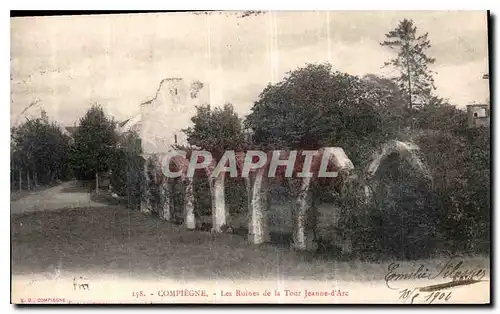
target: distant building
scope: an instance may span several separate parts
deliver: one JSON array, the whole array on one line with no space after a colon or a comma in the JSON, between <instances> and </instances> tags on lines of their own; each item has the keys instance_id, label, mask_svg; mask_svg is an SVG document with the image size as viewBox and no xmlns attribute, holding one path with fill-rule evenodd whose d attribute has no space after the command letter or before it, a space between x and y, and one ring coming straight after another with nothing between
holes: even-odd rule
<instances>
[{"instance_id":1,"label":"distant building","mask_svg":"<svg viewBox=\"0 0 500 314\"><path fill-rule=\"evenodd\" d=\"M74 137L74 136L78 130L79 128L80 127L75 125L77 124L75 122L74 126L66 126L65 129L67 133L68 136Z\"/></svg>"},{"instance_id":2,"label":"distant building","mask_svg":"<svg viewBox=\"0 0 500 314\"><path fill-rule=\"evenodd\" d=\"M468 127L472 127L483 126L489 127L490 123L490 110L489 105L485 104L470 104L472 105L467 105L468 125Z\"/></svg>"},{"instance_id":3,"label":"distant building","mask_svg":"<svg viewBox=\"0 0 500 314\"><path fill-rule=\"evenodd\" d=\"M73 145L75 135L79 127L74 123L74 126L69 126L61 127L61 130L63 134L69 137L71 145L72 143Z\"/></svg>"}]
</instances>

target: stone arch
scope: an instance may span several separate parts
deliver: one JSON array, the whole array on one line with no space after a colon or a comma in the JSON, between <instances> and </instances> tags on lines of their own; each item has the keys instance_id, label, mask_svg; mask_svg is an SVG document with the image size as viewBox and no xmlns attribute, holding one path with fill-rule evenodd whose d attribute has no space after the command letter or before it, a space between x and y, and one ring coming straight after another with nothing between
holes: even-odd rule
<instances>
[{"instance_id":1,"label":"stone arch","mask_svg":"<svg viewBox=\"0 0 500 314\"><path fill-rule=\"evenodd\" d=\"M291 179L285 178L285 180L294 180L299 183L295 194L291 209L294 220L293 237L292 246L299 250L305 250L309 241L312 237L312 230L306 226L306 221L308 213L311 207L311 186L314 181L317 181L320 170L325 170L329 172L337 172L338 176L330 179L340 183L354 167L354 166L342 149L337 147L326 147L315 151L312 157L311 164L309 171L313 175L310 177L299 177L298 173L305 171L304 167L305 157L300 150L297 153L297 157L293 167ZM272 151L267 154L267 161L265 165L252 171L247 179L247 187L249 198L249 222L248 235L251 243L258 244L269 241L269 228L267 218L267 213L266 186L270 181L267 175L270 165L270 161L272 157ZM281 178L285 176L284 167L277 167L276 177ZM280 159L287 159L290 155L290 151L280 151ZM321 169L322 161L324 154L328 155L326 169Z\"/></svg>"},{"instance_id":2,"label":"stone arch","mask_svg":"<svg viewBox=\"0 0 500 314\"><path fill-rule=\"evenodd\" d=\"M162 209L160 217L166 220L172 220L174 208L179 208L174 206L172 194L174 188L178 187L179 183L181 184L184 196L182 205L183 211L183 221L187 229L195 229L197 224L194 207L195 206L194 183L194 178L187 175L188 168L191 157L191 151L186 151L186 156L175 155L168 159L168 167L171 172L179 172L179 178L169 178L162 173L162 179L158 182L162 187ZM216 178L211 177L216 164L213 160L210 165L203 170L196 170L198 174L203 172L208 180L210 189L212 220L212 230L220 233L226 224L226 211L224 199L224 172ZM158 167L163 170L167 165L166 154L162 154L161 160Z\"/></svg>"},{"instance_id":3,"label":"stone arch","mask_svg":"<svg viewBox=\"0 0 500 314\"><path fill-rule=\"evenodd\" d=\"M424 180L432 183L432 177L423 159L420 154L420 150L418 146L411 142L405 142L396 140L392 140L381 145L380 149L374 153L372 161L368 166L365 180L367 181L364 189L365 195L369 200L372 197L374 189L377 187L377 183L382 175L381 171L382 169L381 165L397 161L395 159L403 160L412 167L413 171L420 174Z\"/></svg>"},{"instance_id":4,"label":"stone arch","mask_svg":"<svg viewBox=\"0 0 500 314\"><path fill-rule=\"evenodd\" d=\"M391 254L401 253L401 258L419 258L420 248L432 246L435 241L432 234L433 225L438 220L438 215L435 210L433 194L432 177L418 146L410 142L392 141L383 144L368 167L367 178L365 185L365 199L368 204L365 210L371 210L384 228L372 232L385 243L382 249L382 253ZM406 245L410 240L411 246Z\"/></svg>"},{"instance_id":5,"label":"stone arch","mask_svg":"<svg viewBox=\"0 0 500 314\"><path fill-rule=\"evenodd\" d=\"M341 184L345 177L354 167L342 148L334 147L325 147L313 152L310 169L311 176L302 177L297 174L308 170L304 168L305 157L301 151L297 152L297 157L294 164L291 179L299 183L292 207L294 219L293 245L296 249L303 250L307 247L306 243L311 237L306 228L306 218L311 206L311 184L318 179L320 171L336 172L337 176L330 179ZM267 203L266 186L269 182L268 172L273 152L268 152L266 163L261 167L250 169L249 176L241 176L244 163L247 157L247 152L239 152L235 154L238 171L238 176L245 180L248 197L248 238L251 243L260 244L269 241L269 231L267 217ZM225 203L225 193L224 184L226 173L222 171L216 178L212 175L216 166L215 160L205 169L209 180L212 199L212 232L223 232L227 222L227 209ZM171 171L178 172L184 184L184 210L185 218L184 223L188 229L195 229L196 225L194 210L193 179L186 175L191 156L189 151L185 157L176 155L170 158L168 166ZM158 182L162 187L163 199L160 217L167 220L171 219L172 206L169 195L169 182L171 178L164 177ZM276 175L278 179L290 180L285 177L284 166L277 168ZM286 159L291 155L291 151L280 151L280 159ZM326 153L327 168L322 169L323 157ZM167 164L160 157L159 168L162 169Z\"/></svg>"}]
</instances>

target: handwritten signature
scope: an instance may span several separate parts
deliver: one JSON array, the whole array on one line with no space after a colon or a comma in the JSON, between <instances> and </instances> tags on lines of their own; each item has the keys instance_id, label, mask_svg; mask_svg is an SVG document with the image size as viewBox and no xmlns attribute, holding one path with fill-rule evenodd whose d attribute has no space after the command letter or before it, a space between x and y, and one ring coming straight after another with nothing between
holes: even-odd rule
<instances>
[{"instance_id":1,"label":"handwritten signature","mask_svg":"<svg viewBox=\"0 0 500 314\"><path fill-rule=\"evenodd\" d=\"M80 278L73 277L73 284L74 290L90 290L90 286L88 280L83 276L78 277Z\"/></svg>"},{"instance_id":2,"label":"handwritten signature","mask_svg":"<svg viewBox=\"0 0 500 314\"><path fill-rule=\"evenodd\" d=\"M401 282L407 280L422 280L445 279L449 279L453 282L444 284L447 287L470 284L478 282L486 276L486 269L477 267L469 268L464 267L464 261L459 259L456 257L452 257L440 268L433 269L422 264L417 268L412 271L406 272L400 271L400 263L391 263L388 267L388 271L384 278L386 286L393 290L398 290L395 286L396 282Z\"/></svg>"}]
</instances>

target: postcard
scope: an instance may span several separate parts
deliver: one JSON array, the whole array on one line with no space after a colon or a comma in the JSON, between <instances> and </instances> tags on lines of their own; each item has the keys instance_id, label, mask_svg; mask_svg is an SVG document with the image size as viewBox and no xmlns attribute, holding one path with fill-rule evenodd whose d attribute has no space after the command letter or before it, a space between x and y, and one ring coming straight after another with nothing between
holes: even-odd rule
<instances>
[{"instance_id":1,"label":"postcard","mask_svg":"<svg viewBox=\"0 0 500 314\"><path fill-rule=\"evenodd\" d=\"M489 12L482 11L189 11L144 13L71 14L11 17L11 193L11 304L195 304L490 304L491 185L490 164L490 99L488 41Z\"/></svg>"}]
</instances>

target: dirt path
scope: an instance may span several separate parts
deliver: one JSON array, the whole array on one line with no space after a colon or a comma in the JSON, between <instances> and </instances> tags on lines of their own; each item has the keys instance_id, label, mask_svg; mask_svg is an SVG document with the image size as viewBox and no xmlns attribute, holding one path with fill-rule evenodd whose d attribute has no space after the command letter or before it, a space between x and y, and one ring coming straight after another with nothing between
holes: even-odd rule
<instances>
[{"instance_id":1,"label":"dirt path","mask_svg":"<svg viewBox=\"0 0 500 314\"><path fill-rule=\"evenodd\" d=\"M56 210L66 208L93 207L102 207L107 205L101 203L95 202L90 199L90 194L84 187L79 187L77 181L70 181L57 186L34 193L15 201L11 201L11 214L17 214L26 212L30 212L46 210Z\"/></svg>"}]
</instances>

